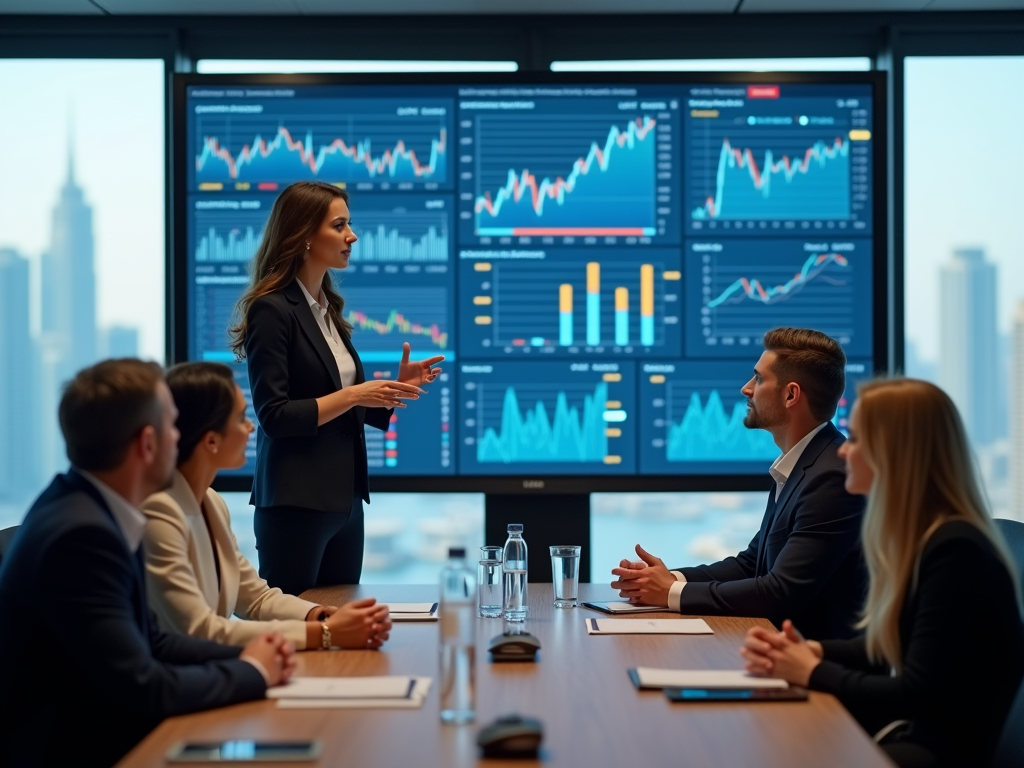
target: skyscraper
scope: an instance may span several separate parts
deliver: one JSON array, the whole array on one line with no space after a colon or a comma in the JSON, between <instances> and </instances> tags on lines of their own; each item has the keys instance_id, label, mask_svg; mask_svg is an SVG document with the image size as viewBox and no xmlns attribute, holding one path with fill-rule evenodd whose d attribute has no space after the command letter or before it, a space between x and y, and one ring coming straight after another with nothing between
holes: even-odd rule
<instances>
[{"instance_id":1,"label":"skyscraper","mask_svg":"<svg viewBox=\"0 0 1024 768\"><path fill-rule=\"evenodd\" d=\"M1009 475L1011 486L1011 507L1015 518L1024 522L1024 403L1020 400L1024 392L1024 301L1018 301L1014 315L1011 342L1009 385L1010 438Z\"/></svg>"},{"instance_id":2,"label":"skyscraper","mask_svg":"<svg viewBox=\"0 0 1024 768\"><path fill-rule=\"evenodd\" d=\"M97 361L96 289L92 211L75 179L73 151L69 148L67 177L53 212L50 247L42 256L40 302L41 327L39 380L40 468L47 476L66 467L67 461L57 419L57 410L62 386L79 370Z\"/></svg>"},{"instance_id":3,"label":"skyscraper","mask_svg":"<svg viewBox=\"0 0 1024 768\"><path fill-rule=\"evenodd\" d=\"M29 280L29 262L12 249L0 249L0 437L0 501L19 503L25 501L37 488L36 438L39 428L35 422L36 363L30 331Z\"/></svg>"},{"instance_id":4,"label":"skyscraper","mask_svg":"<svg viewBox=\"0 0 1024 768\"><path fill-rule=\"evenodd\" d=\"M61 350L61 376L66 379L79 369L95 362L97 355L96 322L96 289L92 211L74 177L74 156L69 147L67 178L53 212L50 249L42 256L41 316L43 333Z\"/></svg>"},{"instance_id":5,"label":"skyscraper","mask_svg":"<svg viewBox=\"0 0 1024 768\"><path fill-rule=\"evenodd\" d=\"M940 351L939 382L956 404L964 421L969 437L976 446L988 446L996 440L999 434L998 342L996 320L997 314L996 267L985 260L984 251L978 247L955 250L952 258L940 268Z\"/></svg>"}]
</instances>

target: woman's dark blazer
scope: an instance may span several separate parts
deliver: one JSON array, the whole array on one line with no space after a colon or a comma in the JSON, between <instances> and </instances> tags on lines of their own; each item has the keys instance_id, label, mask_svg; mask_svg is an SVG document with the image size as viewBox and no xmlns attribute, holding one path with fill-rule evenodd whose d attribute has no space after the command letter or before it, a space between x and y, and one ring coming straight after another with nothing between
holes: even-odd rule
<instances>
[{"instance_id":1,"label":"woman's dark blazer","mask_svg":"<svg viewBox=\"0 0 1024 768\"><path fill-rule=\"evenodd\" d=\"M906 740L928 749L942 766L988 766L1024 671L1024 631L1012 576L988 540L974 525L960 519L943 523L929 539L921 556L915 585L907 596L898 624L903 656L903 673L893 677L887 665L869 660L864 639L822 641L824 661L813 670L809 687L834 694L870 733L897 719L910 720L913 725Z\"/></svg>"},{"instance_id":2,"label":"woman's dark blazer","mask_svg":"<svg viewBox=\"0 0 1024 768\"><path fill-rule=\"evenodd\" d=\"M254 408L258 419L256 467L250 503L257 507L294 506L323 511L348 511L356 497L369 502L369 490L364 423L386 431L391 413L391 409L355 407L319 428L316 399L341 389L340 374L333 354L297 281L254 301L248 310L245 349ZM343 340L356 365L356 385L365 381L363 366L349 338Z\"/></svg>"}]
</instances>

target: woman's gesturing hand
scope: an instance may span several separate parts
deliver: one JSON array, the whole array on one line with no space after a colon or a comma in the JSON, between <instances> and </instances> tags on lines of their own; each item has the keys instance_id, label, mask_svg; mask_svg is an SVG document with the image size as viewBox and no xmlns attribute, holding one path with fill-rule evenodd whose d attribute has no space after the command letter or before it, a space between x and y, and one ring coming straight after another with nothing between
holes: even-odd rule
<instances>
[{"instance_id":1,"label":"woman's gesturing hand","mask_svg":"<svg viewBox=\"0 0 1024 768\"><path fill-rule=\"evenodd\" d=\"M418 399L422 391L418 386L393 380L371 380L347 388L350 397L355 397L354 405L368 407L402 408L406 407L402 400L409 399Z\"/></svg>"},{"instance_id":2,"label":"woman's gesturing hand","mask_svg":"<svg viewBox=\"0 0 1024 768\"><path fill-rule=\"evenodd\" d=\"M399 367L398 381L416 385L428 384L433 382L443 369L435 366L444 360L444 356L437 356L416 362L409 362L411 350L411 345L407 341L403 346L403 352Z\"/></svg>"}]
</instances>

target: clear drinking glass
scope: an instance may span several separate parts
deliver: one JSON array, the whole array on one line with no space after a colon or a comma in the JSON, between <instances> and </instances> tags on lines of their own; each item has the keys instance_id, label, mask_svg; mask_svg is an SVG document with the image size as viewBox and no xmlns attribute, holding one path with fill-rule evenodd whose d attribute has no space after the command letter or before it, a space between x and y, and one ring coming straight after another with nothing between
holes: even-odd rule
<instances>
[{"instance_id":1,"label":"clear drinking glass","mask_svg":"<svg viewBox=\"0 0 1024 768\"><path fill-rule=\"evenodd\" d=\"M552 574L554 594L554 606L558 608L577 607L578 600L579 569L581 546L571 545L549 547L552 564Z\"/></svg>"},{"instance_id":2,"label":"clear drinking glass","mask_svg":"<svg viewBox=\"0 0 1024 768\"><path fill-rule=\"evenodd\" d=\"M478 616L488 618L496 618L502 615L502 546L485 546L480 548L480 553L478 587Z\"/></svg>"}]
</instances>

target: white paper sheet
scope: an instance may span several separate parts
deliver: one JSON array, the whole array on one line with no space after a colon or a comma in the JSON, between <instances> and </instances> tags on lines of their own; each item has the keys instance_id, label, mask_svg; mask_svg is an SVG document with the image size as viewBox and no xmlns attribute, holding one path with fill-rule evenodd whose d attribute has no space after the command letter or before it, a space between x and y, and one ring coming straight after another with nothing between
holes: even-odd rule
<instances>
[{"instance_id":1,"label":"white paper sheet","mask_svg":"<svg viewBox=\"0 0 1024 768\"><path fill-rule=\"evenodd\" d=\"M388 603L389 617L392 621L436 621L438 617L437 603Z\"/></svg>"},{"instance_id":2,"label":"white paper sheet","mask_svg":"<svg viewBox=\"0 0 1024 768\"><path fill-rule=\"evenodd\" d=\"M349 708L365 709L378 708L402 708L409 709L421 707L427 696L432 681L430 677L413 676L404 680L412 679L414 683L412 694L406 698L364 698L360 699L346 698L332 698L328 699L312 698L278 698L277 703L277 708L310 709Z\"/></svg>"},{"instance_id":3,"label":"white paper sheet","mask_svg":"<svg viewBox=\"0 0 1024 768\"><path fill-rule=\"evenodd\" d=\"M267 692L268 698L289 699L295 698L312 699L388 699L407 698L410 693L411 676L369 676L367 677L294 677L287 685L270 688Z\"/></svg>"},{"instance_id":4,"label":"white paper sheet","mask_svg":"<svg viewBox=\"0 0 1024 768\"><path fill-rule=\"evenodd\" d=\"M702 619L623 619L587 618L585 621L588 633L592 635L597 634L713 634L713 629Z\"/></svg>"},{"instance_id":5,"label":"white paper sheet","mask_svg":"<svg viewBox=\"0 0 1024 768\"><path fill-rule=\"evenodd\" d=\"M683 670L637 667L636 672L642 688L663 688L670 687L677 688L738 689L761 688L774 688L785 689L789 687L785 680L752 676L743 670Z\"/></svg>"}]
</instances>

